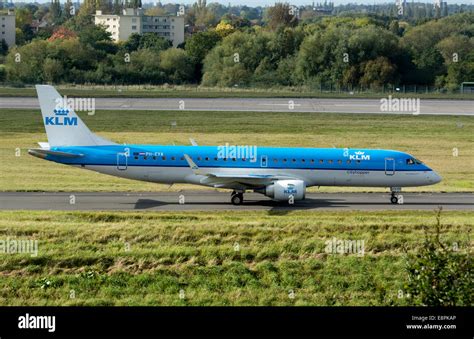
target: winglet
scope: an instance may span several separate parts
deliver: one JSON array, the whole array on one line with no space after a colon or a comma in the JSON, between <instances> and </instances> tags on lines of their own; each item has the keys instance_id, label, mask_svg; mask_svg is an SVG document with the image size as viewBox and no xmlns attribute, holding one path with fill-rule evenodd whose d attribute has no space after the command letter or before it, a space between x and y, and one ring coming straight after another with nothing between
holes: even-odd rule
<instances>
[{"instance_id":1,"label":"winglet","mask_svg":"<svg viewBox=\"0 0 474 339\"><path fill-rule=\"evenodd\" d=\"M197 142L192 138L189 138L189 140L193 147L194 146L198 146Z\"/></svg>"}]
</instances>

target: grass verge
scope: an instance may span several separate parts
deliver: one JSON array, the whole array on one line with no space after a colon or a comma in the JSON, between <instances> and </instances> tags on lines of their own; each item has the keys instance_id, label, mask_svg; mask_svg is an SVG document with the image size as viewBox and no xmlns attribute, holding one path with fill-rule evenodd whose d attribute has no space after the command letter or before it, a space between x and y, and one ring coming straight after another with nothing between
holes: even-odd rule
<instances>
[{"instance_id":1,"label":"grass verge","mask_svg":"<svg viewBox=\"0 0 474 339\"><path fill-rule=\"evenodd\" d=\"M28 254L0 254L0 304L5 305L410 305L410 300L403 297L403 288L407 278L405 270L406 252L413 252L423 246L424 227L430 227L436 224L435 212L421 211L333 212L294 211L281 213L260 211L169 213L89 212L13 211L0 213L0 240L38 240L38 254L35 258ZM463 251L473 245L468 235L473 231L474 212L442 212L441 239L448 244L455 244ZM327 240L364 240L364 255L326 253Z\"/></svg>"}]
</instances>

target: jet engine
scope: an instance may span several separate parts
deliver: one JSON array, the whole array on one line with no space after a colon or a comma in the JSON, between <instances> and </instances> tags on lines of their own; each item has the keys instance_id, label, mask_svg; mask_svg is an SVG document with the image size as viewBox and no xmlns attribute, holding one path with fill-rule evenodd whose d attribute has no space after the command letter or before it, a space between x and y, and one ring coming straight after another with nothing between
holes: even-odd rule
<instances>
[{"instance_id":1,"label":"jet engine","mask_svg":"<svg viewBox=\"0 0 474 339\"><path fill-rule=\"evenodd\" d=\"M257 192L262 193L267 196L275 200L282 201L288 201L291 195L294 200L301 200L305 199L305 194L306 186L304 181L300 180L279 180L267 186L262 190Z\"/></svg>"}]
</instances>

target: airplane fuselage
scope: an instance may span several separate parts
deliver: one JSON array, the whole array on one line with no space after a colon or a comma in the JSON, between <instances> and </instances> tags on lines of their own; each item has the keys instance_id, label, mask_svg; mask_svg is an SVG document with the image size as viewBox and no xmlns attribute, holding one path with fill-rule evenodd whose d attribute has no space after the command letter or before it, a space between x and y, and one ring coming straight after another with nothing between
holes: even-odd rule
<instances>
[{"instance_id":1,"label":"airplane fuselage","mask_svg":"<svg viewBox=\"0 0 474 339\"><path fill-rule=\"evenodd\" d=\"M188 154L200 169L210 170L214 173L246 175L250 174L263 175L287 175L304 181L307 187L314 186L354 186L377 187L409 187L435 184L441 180L435 171L406 153L389 150L358 149L290 148L259 147L248 157L233 152L222 152L221 146L109 145L111 146L56 147L51 150L81 154L84 155L75 159L48 155L45 159L102 173L130 179L160 183L188 183L216 187L215 183L206 183L207 176L195 174L185 159L184 154ZM228 186L224 184L218 187L236 188L235 183Z\"/></svg>"}]
</instances>

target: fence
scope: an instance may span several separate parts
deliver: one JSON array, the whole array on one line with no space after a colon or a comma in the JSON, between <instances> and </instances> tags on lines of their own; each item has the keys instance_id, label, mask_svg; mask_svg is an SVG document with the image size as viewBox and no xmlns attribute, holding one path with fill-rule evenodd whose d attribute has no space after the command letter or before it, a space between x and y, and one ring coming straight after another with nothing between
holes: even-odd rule
<instances>
[{"instance_id":1,"label":"fence","mask_svg":"<svg viewBox=\"0 0 474 339\"><path fill-rule=\"evenodd\" d=\"M61 89L96 90L101 90L119 92L145 91L168 92L172 93L177 91L205 93L234 93L238 92L243 94L247 93L260 94L270 93L274 95L295 93L301 95L332 94L352 95L359 94L409 94L452 94L463 95L474 98L474 87L461 87L451 90L434 86L422 85L402 85L398 86L390 85L386 85L370 88L345 86L345 87L329 84L319 84L311 85L286 87L282 86L276 86L263 88L258 86L247 86L237 85L230 87L207 87L195 85L172 85L136 84L132 85L126 84L89 84L61 84L55 85ZM0 82L0 88L6 88L13 90L16 88L34 88L34 84L21 84Z\"/></svg>"}]
</instances>

